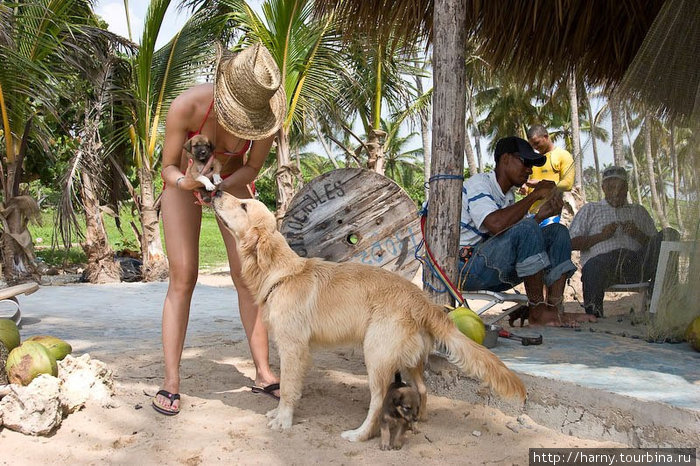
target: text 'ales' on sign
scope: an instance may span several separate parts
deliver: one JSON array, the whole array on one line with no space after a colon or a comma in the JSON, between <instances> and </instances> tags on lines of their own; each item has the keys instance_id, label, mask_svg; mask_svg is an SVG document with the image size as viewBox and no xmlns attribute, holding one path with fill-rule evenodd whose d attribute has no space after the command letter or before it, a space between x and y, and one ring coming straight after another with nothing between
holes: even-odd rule
<instances>
[{"instance_id":1,"label":"text 'ales' on sign","mask_svg":"<svg viewBox=\"0 0 700 466\"><path fill-rule=\"evenodd\" d=\"M316 257L335 262L351 261L382 267L412 280L421 264L415 259L414 252L421 239L418 209L408 195L392 180L367 169L349 168L333 170L311 180L293 199L279 229L293 250L302 257Z\"/></svg>"}]
</instances>

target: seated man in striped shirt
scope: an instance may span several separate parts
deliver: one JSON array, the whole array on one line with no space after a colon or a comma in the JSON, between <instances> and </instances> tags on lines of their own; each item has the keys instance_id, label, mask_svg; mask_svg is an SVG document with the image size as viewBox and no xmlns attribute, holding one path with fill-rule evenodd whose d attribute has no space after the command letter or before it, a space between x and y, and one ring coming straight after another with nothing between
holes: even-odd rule
<instances>
[{"instance_id":1,"label":"seated man in striped shirt","mask_svg":"<svg viewBox=\"0 0 700 466\"><path fill-rule=\"evenodd\" d=\"M471 291L480 290L503 291L523 282L529 301L529 325L574 326L580 321L595 321L595 317L584 314L566 314L561 312L564 288L567 280L577 269L571 261L571 242L567 228L555 222L541 228L539 222L560 213L564 202L553 181L541 180L528 195L516 203L513 191L522 185L532 173L532 166L545 164L546 156L536 153L527 141L516 137L509 137L498 140L495 150L495 168L493 172L474 175L464 182L460 234L460 273L463 289ZM528 210L536 201L543 201L535 216L528 216Z\"/></svg>"},{"instance_id":2,"label":"seated man in striped shirt","mask_svg":"<svg viewBox=\"0 0 700 466\"><path fill-rule=\"evenodd\" d=\"M655 273L662 240L677 240L681 237L676 230L668 228L658 232L650 215L642 205L627 203L628 186L626 169L618 166L611 166L604 170L602 180L603 200L586 204L576 215L571 225L572 249L581 251L582 279L585 312L598 317L603 317L603 301L605 289L615 284L640 282L650 280Z\"/></svg>"}]
</instances>

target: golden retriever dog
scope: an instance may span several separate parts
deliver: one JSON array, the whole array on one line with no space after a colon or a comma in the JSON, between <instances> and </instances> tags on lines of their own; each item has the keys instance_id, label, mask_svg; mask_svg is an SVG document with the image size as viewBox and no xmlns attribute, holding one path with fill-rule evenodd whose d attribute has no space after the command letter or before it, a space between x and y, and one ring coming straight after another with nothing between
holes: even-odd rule
<instances>
[{"instance_id":1,"label":"golden retriever dog","mask_svg":"<svg viewBox=\"0 0 700 466\"><path fill-rule=\"evenodd\" d=\"M522 381L487 349L464 336L445 313L442 306L432 303L424 292L408 280L381 268L355 263L335 263L315 258L301 258L289 247L284 237L277 231L275 217L261 202L251 199L241 200L225 192L217 191L213 194L212 205L217 216L235 237L242 268L242 276L263 312L263 320L275 341L280 357L281 398L277 408L267 413L269 427L278 430L289 429L292 425L295 405L301 397L303 380L310 363L310 351L313 346L362 345L371 396L367 417L359 428L341 433L349 441L364 441L376 435L384 397L395 373L401 369L408 375L420 396L419 419L426 420L427 391L423 378L423 366L436 340L447 348L450 361L466 373L482 380L500 395L524 400L526 391Z\"/></svg>"},{"instance_id":2,"label":"golden retriever dog","mask_svg":"<svg viewBox=\"0 0 700 466\"><path fill-rule=\"evenodd\" d=\"M220 176L222 166L221 162L212 156L214 146L206 136L200 134L194 136L185 142L183 147L189 159L193 162L185 172L201 183L202 183L207 191L214 191L217 185L221 183L222 179ZM210 181L209 176L214 182Z\"/></svg>"}]
</instances>

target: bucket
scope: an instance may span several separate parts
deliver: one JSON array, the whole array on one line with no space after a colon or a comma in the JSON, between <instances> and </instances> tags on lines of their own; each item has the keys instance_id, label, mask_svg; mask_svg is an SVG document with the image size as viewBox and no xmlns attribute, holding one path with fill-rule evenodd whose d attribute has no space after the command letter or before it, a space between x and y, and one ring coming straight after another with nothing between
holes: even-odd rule
<instances>
[{"instance_id":1,"label":"bucket","mask_svg":"<svg viewBox=\"0 0 700 466\"><path fill-rule=\"evenodd\" d=\"M501 328L500 326L490 324L485 326L485 336L482 345L487 348L492 348L496 346Z\"/></svg>"}]
</instances>

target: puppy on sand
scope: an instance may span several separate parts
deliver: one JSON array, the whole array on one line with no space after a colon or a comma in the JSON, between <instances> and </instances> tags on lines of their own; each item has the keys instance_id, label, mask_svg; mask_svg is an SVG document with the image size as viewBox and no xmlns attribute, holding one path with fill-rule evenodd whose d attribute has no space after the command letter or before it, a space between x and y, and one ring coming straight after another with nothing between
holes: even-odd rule
<instances>
[{"instance_id":1,"label":"puppy on sand","mask_svg":"<svg viewBox=\"0 0 700 466\"><path fill-rule=\"evenodd\" d=\"M413 388L402 382L399 372L395 377L395 381L390 385L384 400L380 417L380 433L381 437L380 446L381 450L393 449L397 450L402 448L404 442L406 429L414 430L413 423L418 420L418 413L420 402L420 397L417 391Z\"/></svg>"},{"instance_id":2,"label":"puppy on sand","mask_svg":"<svg viewBox=\"0 0 700 466\"><path fill-rule=\"evenodd\" d=\"M408 280L381 268L355 263L334 263L315 258L302 258L293 251L276 228L276 219L263 203L252 199L241 200L225 192L215 191L211 202L216 215L235 237L243 279L263 312L262 317L274 340L280 356L281 398L277 408L267 413L270 427L274 429L289 429L292 425L294 409L301 396L304 377L310 364L310 351L313 346L362 345L371 397L366 419L358 429L343 432L342 436L351 441L367 440L377 433L383 400L394 374L400 370L405 371L420 395L419 418L425 420L427 391L423 378L423 367L435 340L447 347L450 361L466 373L481 379L499 394L524 400L526 392L521 380L487 349L464 336L456 327L441 306L432 303L424 292Z\"/></svg>"},{"instance_id":3,"label":"puppy on sand","mask_svg":"<svg viewBox=\"0 0 700 466\"><path fill-rule=\"evenodd\" d=\"M212 156L214 146L206 136L200 134L192 137L184 144L184 149L192 163L188 168L186 174L188 174L201 183L202 183L207 191L215 191L216 185L220 184L222 180L220 174L222 166L221 162ZM208 178L211 177L212 181Z\"/></svg>"}]
</instances>

